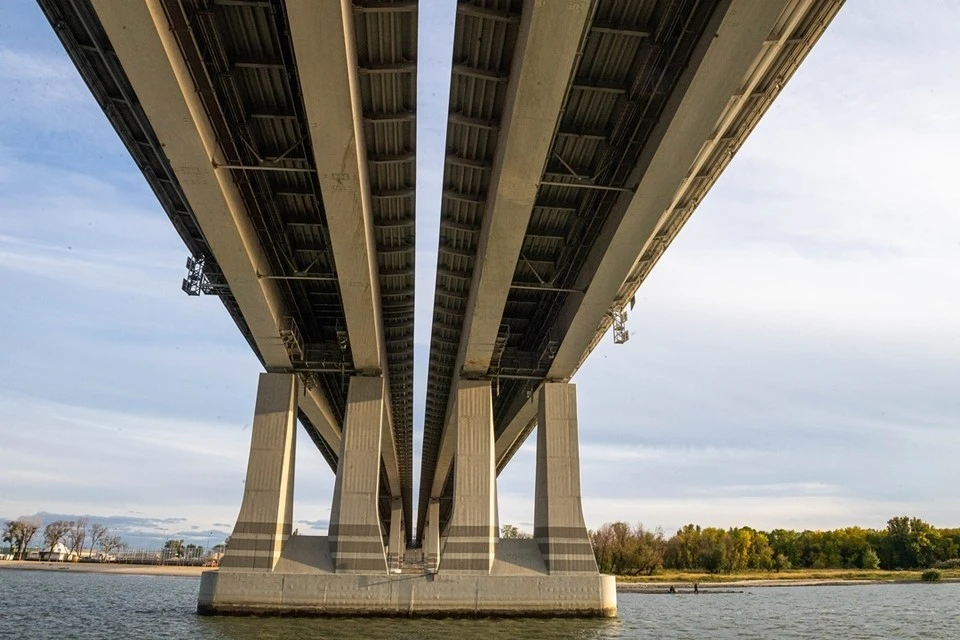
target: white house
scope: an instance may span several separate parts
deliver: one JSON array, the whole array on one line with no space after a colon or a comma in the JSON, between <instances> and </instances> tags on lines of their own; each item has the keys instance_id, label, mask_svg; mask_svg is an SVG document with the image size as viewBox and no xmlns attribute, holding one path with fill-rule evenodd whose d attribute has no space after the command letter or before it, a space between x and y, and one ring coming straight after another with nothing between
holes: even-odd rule
<instances>
[{"instance_id":1,"label":"white house","mask_svg":"<svg viewBox=\"0 0 960 640\"><path fill-rule=\"evenodd\" d=\"M53 548L52 550L45 550L40 552L40 559L45 561L62 562L68 560L71 554L70 550L61 542L58 542Z\"/></svg>"}]
</instances>

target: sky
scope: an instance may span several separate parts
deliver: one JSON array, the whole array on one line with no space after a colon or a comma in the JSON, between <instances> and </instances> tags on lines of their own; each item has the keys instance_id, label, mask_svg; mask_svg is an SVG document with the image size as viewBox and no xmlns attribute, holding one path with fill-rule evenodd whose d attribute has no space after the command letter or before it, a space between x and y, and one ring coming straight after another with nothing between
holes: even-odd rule
<instances>
[{"instance_id":1,"label":"sky","mask_svg":"<svg viewBox=\"0 0 960 640\"><path fill-rule=\"evenodd\" d=\"M927 0L917 3L849 1L639 291L628 325L631 341L616 346L608 335L577 375L584 515L589 528L620 519L672 531L686 524L824 529L850 525L881 527L894 515L918 516L938 526L960 526L960 464L960 200L954 182L955 151L960 145L960 45L951 31L960 21L960 4ZM9 0L0 14L0 376L0 519L40 513L49 518L86 514L145 546L173 536L218 542L231 531L242 493L259 364L216 297L188 297L180 291L187 251L38 9L30 0ZM436 256L454 1L430 0L430 11L421 11L418 131L415 465L419 454ZM294 519L301 534L325 532L334 475L300 429ZM500 520L532 531L535 449L532 437L498 479Z\"/></svg>"}]
</instances>

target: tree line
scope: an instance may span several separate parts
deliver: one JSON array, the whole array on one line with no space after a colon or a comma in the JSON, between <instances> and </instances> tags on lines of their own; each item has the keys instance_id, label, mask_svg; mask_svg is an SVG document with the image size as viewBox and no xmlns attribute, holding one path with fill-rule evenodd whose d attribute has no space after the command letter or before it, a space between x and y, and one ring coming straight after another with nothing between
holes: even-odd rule
<instances>
[{"instance_id":1,"label":"tree line","mask_svg":"<svg viewBox=\"0 0 960 640\"><path fill-rule=\"evenodd\" d=\"M631 526L624 522L609 523L589 533L601 572L629 575L651 574L661 569L685 570L718 573L750 571L779 571L793 568L816 569L916 569L957 564L960 556L960 529L938 529L920 519L902 516L889 519L885 529L879 530L850 527L829 531L797 531L781 529L765 532L746 527L724 529L687 524L668 539L661 529L650 530L641 525Z\"/></svg>"},{"instance_id":2,"label":"tree line","mask_svg":"<svg viewBox=\"0 0 960 640\"><path fill-rule=\"evenodd\" d=\"M71 554L82 555L85 549L92 556L95 548L102 554L107 556L123 549L126 545L119 535L113 534L103 525L98 523L88 524L88 518L79 518L71 521L59 520L47 524L42 531L42 549L53 553L58 544L63 544ZM22 517L5 523L1 539L9 545L10 553L21 561L42 526L40 519L36 517Z\"/></svg>"}]
</instances>

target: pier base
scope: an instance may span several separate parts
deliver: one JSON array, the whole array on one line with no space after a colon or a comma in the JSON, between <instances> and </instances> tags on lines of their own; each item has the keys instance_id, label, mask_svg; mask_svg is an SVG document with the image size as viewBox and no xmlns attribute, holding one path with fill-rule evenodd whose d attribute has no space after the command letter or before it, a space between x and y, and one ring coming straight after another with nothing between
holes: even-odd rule
<instances>
[{"instance_id":1,"label":"pier base","mask_svg":"<svg viewBox=\"0 0 960 640\"><path fill-rule=\"evenodd\" d=\"M500 540L490 574L443 573L410 575L335 573L326 537L294 536L289 538L274 572L226 570L204 572L201 580L198 610L201 614L268 615L328 615L478 617L563 617L613 617L617 614L615 577L600 575L549 575L535 540Z\"/></svg>"}]
</instances>

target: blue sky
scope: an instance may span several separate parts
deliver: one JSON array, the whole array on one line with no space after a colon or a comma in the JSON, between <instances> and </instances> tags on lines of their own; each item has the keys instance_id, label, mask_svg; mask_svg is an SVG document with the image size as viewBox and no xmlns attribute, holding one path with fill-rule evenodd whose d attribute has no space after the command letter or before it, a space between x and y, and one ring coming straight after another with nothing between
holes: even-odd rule
<instances>
[{"instance_id":1,"label":"blue sky","mask_svg":"<svg viewBox=\"0 0 960 640\"><path fill-rule=\"evenodd\" d=\"M892 515L908 513L942 526L960 526L960 470L954 461L960 446L960 220L953 167L960 138L960 48L951 31L960 21L960 6L930 1L907 6L894 2L848 3L639 292L626 346L605 339L578 375L584 512L589 527L620 518L672 530L688 521L719 526L826 528L850 524L879 527ZM179 290L187 252L34 3L12 0L0 17L0 319L0 518L36 513L92 513L131 535L227 534L239 508L259 365L216 298L189 298ZM438 2L422 13L418 161L417 425L422 424L423 391L432 299L454 2ZM301 431L297 465L295 518L302 533L319 533L328 515L334 476ZM531 439L499 480L501 520L532 529L534 454Z\"/></svg>"}]
</instances>

